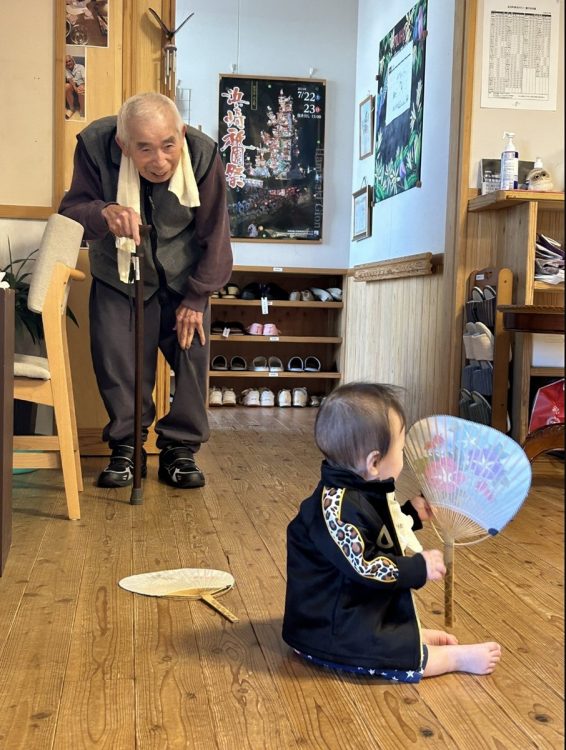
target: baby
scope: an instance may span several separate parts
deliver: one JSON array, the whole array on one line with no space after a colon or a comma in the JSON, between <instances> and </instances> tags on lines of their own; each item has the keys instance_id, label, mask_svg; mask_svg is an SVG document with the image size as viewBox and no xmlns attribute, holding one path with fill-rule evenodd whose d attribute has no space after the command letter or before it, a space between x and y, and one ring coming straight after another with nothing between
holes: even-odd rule
<instances>
[{"instance_id":1,"label":"baby","mask_svg":"<svg viewBox=\"0 0 566 750\"><path fill-rule=\"evenodd\" d=\"M456 671L489 675L501 658L501 648L495 641L461 646L454 636L440 630L425 630L420 626L412 591L425 585L427 580L440 581L446 572L441 551L425 550L405 557L404 549L422 550L414 534L432 514L423 496L416 496L400 507L395 498L395 481L402 471L405 434L405 414L393 387L368 383L350 383L334 390L319 409L315 425L315 441L324 456L319 484L287 528L287 586L282 638L301 656L321 666L398 681L417 682L422 678Z\"/></svg>"}]
</instances>

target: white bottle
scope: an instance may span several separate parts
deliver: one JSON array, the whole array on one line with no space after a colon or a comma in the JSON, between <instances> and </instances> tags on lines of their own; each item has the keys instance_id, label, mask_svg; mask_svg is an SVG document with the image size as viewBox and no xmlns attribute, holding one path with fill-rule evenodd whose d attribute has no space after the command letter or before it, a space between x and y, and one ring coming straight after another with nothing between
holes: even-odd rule
<instances>
[{"instance_id":1,"label":"white bottle","mask_svg":"<svg viewBox=\"0 0 566 750\"><path fill-rule=\"evenodd\" d=\"M543 162L540 156L537 156L534 162L533 168L540 169L544 168L543 167Z\"/></svg>"},{"instance_id":2,"label":"white bottle","mask_svg":"<svg viewBox=\"0 0 566 750\"><path fill-rule=\"evenodd\" d=\"M515 134L510 132L505 132L503 137L508 140L501 155L501 164L500 189L505 190L518 190L519 155L512 140Z\"/></svg>"}]
</instances>

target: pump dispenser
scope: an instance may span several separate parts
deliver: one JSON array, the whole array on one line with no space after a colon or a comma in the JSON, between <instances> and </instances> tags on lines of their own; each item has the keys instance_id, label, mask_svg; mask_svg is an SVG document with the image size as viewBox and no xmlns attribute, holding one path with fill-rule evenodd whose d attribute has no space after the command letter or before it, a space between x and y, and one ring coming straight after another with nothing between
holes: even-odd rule
<instances>
[{"instance_id":1,"label":"pump dispenser","mask_svg":"<svg viewBox=\"0 0 566 750\"><path fill-rule=\"evenodd\" d=\"M514 190L518 188L519 155L512 140L515 134L511 132L505 132L503 136L507 141L501 155L500 189L504 190Z\"/></svg>"}]
</instances>

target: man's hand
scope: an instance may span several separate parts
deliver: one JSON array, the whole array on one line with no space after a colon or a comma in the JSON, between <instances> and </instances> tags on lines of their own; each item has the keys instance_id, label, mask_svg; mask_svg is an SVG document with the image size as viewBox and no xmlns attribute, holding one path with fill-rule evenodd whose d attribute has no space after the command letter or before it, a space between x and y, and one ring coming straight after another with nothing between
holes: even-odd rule
<instances>
[{"instance_id":1,"label":"man's hand","mask_svg":"<svg viewBox=\"0 0 566 750\"><path fill-rule=\"evenodd\" d=\"M102 215L106 221L110 231L117 237L124 237L133 239L138 247L140 243L140 234L139 227L142 222L140 215L134 209L116 204L111 204L102 209Z\"/></svg>"},{"instance_id":2,"label":"man's hand","mask_svg":"<svg viewBox=\"0 0 566 750\"><path fill-rule=\"evenodd\" d=\"M178 342L182 350L188 349L191 345L195 332L198 333L201 345L205 346L206 338L203 326L203 313L191 309L182 304L176 309L176 322L175 329L177 332Z\"/></svg>"}]
</instances>

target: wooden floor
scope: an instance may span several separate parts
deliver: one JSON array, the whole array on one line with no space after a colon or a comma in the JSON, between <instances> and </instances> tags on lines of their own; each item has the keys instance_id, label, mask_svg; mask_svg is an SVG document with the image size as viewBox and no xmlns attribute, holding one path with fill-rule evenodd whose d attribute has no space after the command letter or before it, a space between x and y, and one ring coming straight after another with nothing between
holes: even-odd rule
<instances>
[{"instance_id":1,"label":"wooden floor","mask_svg":"<svg viewBox=\"0 0 566 750\"><path fill-rule=\"evenodd\" d=\"M556 460L539 462L534 489L517 517L499 537L456 552L456 634L462 642L497 639L504 648L503 660L493 676L447 675L412 685L387 684L312 668L290 652L280 638L284 597L286 524L317 481L319 458L311 437L315 409L220 409L211 413L213 436L199 456L209 482L203 490L179 492L156 482L156 458L151 458L143 506L130 506L128 490L99 490L92 485L104 459L86 459L81 522L68 522L58 473L43 471L15 477L13 546L0 585L0 747L4 750L178 748L276 750L280 748L373 749L439 748L511 750L564 748L563 701L563 465ZM221 600L241 618L233 625L199 601L164 600L134 595L119 588L117 580L132 573L182 567L208 567L230 570L237 586ZM442 585L429 583L418 595L424 627L443 627ZM421 532L426 546L438 546L433 531Z\"/></svg>"}]
</instances>

